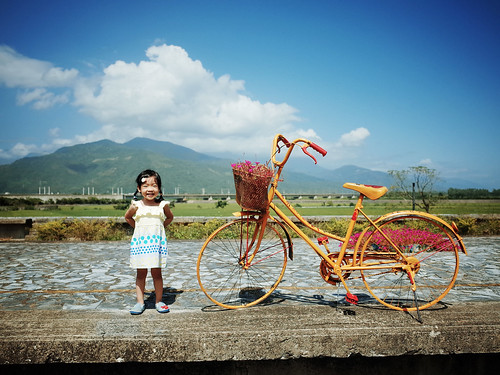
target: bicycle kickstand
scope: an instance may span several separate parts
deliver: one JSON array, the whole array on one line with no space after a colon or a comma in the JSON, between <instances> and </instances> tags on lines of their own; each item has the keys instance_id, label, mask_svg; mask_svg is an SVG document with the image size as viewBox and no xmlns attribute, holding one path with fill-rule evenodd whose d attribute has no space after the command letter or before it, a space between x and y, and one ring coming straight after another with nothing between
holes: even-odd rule
<instances>
[{"instance_id":1,"label":"bicycle kickstand","mask_svg":"<svg viewBox=\"0 0 500 375\"><path fill-rule=\"evenodd\" d=\"M411 288L413 292L414 299L417 313L417 321L422 324L423 322L421 318L421 316L418 301L415 282L411 271L407 270L407 274L410 280L411 284Z\"/></svg>"},{"instance_id":2,"label":"bicycle kickstand","mask_svg":"<svg viewBox=\"0 0 500 375\"><path fill-rule=\"evenodd\" d=\"M423 322L421 318L420 310L419 308L417 296L416 292L417 291L412 288L413 289L413 293L416 307L417 315L417 321L422 324Z\"/></svg>"}]
</instances>

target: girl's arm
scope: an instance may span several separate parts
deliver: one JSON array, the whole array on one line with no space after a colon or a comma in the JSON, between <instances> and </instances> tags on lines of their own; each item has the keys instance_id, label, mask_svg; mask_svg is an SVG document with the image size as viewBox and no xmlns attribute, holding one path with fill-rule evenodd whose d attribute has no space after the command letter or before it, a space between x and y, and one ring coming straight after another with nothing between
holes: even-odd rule
<instances>
[{"instance_id":1,"label":"girl's arm","mask_svg":"<svg viewBox=\"0 0 500 375\"><path fill-rule=\"evenodd\" d=\"M125 219L129 225L133 228L135 228L135 221L133 218L138 208L133 202L128 209L125 214Z\"/></svg>"},{"instance_id":2,"label":"girl's arm","mask_svg":"<svg viewBox=\"0 0 500 375\"><path fill-rule=\"evenodd\" d=\"M168 204L165 204L163 209L166 217L164 224L165 227L169 225L173 220L174 216Z\"/></svg>"}]
</instances>

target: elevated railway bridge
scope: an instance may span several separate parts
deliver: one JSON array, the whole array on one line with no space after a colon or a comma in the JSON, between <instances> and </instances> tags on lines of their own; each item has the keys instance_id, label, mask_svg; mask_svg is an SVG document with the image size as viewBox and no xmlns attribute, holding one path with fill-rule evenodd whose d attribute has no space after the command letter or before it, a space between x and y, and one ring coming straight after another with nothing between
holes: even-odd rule
<instances>
[{"instance_id":1,"label":"elevated railway bridge","mask_svg":"<svg viewBox=\"0 0 500 375\"><path fill-rule=\"evenodd\" d=\"M23 199L30 198L35 198L43 201L67 199L74 199L78 198L83 200L92 198L97 199L126 200L131 200L133 197L133 193L126 193L122 194L93 194L89 195L77 194L28 194L22 195L4 194L0 195L6 198L19 198ZM235 192L227 192L225 193L219 193L211 194L207 193L203 194L191 193L167 194L163 195L166 200L176 202L203 201L235 199ZM288 193L284 193L287 199L303 199L307 200L320 199L338 199L353 198L352 194L332 193Z\"/></svg>"}]
</instances>

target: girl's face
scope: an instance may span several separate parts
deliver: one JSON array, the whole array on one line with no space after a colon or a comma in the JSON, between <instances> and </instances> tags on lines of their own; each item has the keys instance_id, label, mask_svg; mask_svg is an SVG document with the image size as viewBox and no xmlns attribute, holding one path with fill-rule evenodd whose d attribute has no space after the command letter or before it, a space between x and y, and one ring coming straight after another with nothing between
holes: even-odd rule
<instances>
[{"instance_id":1,"label":"girl's face","mask_svg":"<svg viewBox=\"0 0 500 375\"><path fill-rule=\"evenodd\" d=\"M158 185L155 177L146 177L142 179L142 182L138 189L146 202L154 202L154 199L158 196L159 192L159 187Z\"/></svg>"}]
</instances>

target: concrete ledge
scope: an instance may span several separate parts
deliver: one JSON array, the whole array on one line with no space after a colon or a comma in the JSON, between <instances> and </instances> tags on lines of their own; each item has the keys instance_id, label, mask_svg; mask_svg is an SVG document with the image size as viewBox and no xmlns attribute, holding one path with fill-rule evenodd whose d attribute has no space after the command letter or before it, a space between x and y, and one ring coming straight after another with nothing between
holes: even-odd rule
<instances>
[{"instance_id":1,"label":"concrete ledge","mask_svg":"<svg viewBox=\"0 0 500 375\"><path fill-rule=\"evenodd\" d=\"M435 309L422 311L423 324L418 323L410 314L382 309L377 306L363 306L338 308L327 306L263 306L233 311L180 311L162 315L153 310L148 310L141 316L131 316L125 311L0 311L0 364L91 363L154 362L245 361L330 357L345 358L356 356L371 357L500 353L500 301L439 306Z\"/></svg>"}]
</instances>

